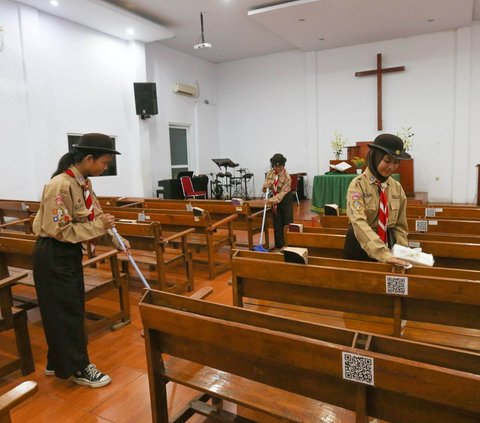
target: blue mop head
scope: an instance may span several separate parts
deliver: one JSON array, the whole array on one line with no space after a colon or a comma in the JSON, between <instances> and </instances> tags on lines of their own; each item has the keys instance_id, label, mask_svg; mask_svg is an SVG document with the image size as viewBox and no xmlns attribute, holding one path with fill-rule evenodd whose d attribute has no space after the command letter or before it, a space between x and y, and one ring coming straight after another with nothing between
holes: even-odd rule
<instances>
[{"instance_id":1,"label":"blue mop head","mask_svg":"<svg viewBox=\"0 0 480 423\"><path fill-rule=\"evenodd\" d=\"M264 252L268 253L268 249L267 251L262 245L258 245L254 247L253 246L253 251L260 252Z\"/></svg>"}]
</instances>

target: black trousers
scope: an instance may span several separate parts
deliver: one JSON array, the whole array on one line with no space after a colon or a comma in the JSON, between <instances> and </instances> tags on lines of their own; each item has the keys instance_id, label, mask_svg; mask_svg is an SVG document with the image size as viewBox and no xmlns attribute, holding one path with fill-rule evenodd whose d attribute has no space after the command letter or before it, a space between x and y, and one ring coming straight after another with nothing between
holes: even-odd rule
<instances>
[{"instance_id":1,"label":"black trousers","mask_svg":"<svg viewBox=\"0 0 480 423\"><path fill-rule=\"evenodd\" d=\"M276 212L273 214L274 232L275 248L281 248L285 245L284 238L284 226L285 226L293 222L293 196L291 192L288 192L277 206Z\"/></svg>"},{"instance_id":2,"label":"black trousers","mask_svg":"<svg viewBox=\"0 0 480 423\"><path fill-rule=\"evenodd\" d=\"M355 236L353 228L351 224L349 224L345 240L343 255L344 259L356 260L367 261L371 261L376 262L377 260L370 258L360 245L356 237ZM388 245L390 249L395 243L395 239L393 238L393 234L391 230L387 229Z\"/></svg>"},{"instance_id":3,"label":"black trousers","mask_svg":"<svg viewBox=\"0 0 480 423\"><path fill-rule=\"evenodd\" d=\"M89 363L87 348L87 339L84 326L85 308L85 295L82 262L82 253L81 244L74 244L58 241L52 238L39 238L35 246L33 275L45 334L48 346L48 356L49 370L55 370L56 377L67 378L71 376L78 370L85 368Z\"/></svg>"}]
</instances>

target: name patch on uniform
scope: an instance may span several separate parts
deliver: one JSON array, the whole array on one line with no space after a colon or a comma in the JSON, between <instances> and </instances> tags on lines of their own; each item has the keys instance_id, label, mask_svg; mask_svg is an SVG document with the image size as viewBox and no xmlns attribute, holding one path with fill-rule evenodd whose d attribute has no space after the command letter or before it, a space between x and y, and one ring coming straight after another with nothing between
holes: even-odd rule
<instances>
[{"instance_id":1,"label":"name patch on uniform","mask_svg":"<svg viewBox=\"0 0 480 423\"><path fill-rule=\"evenodd\" d=\"M351 195L351 199L354 200L359 200L361 198L362 194L358 192L352 192Z\"/></svg>"}]
</instances>

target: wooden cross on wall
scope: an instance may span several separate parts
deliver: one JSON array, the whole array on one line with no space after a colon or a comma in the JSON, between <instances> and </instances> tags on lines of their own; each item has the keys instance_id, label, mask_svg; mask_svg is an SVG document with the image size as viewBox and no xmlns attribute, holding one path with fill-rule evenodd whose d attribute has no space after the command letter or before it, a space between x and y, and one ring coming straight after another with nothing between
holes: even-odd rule
<instances>
[{"instance_id":1,"label":"wooden cross on wall","mask_svg":"<svg viewBox=\"0 0 480 423\"><path fill-rule=\"evenodd\" d=\"M377 56L377 68L373 70L364 71L356 72L355 76L359 77L373 75L377 75L377 129L381 131L383 127L382 122L382 73L389 73L403 71L405 70L405 66L401 66L388 68L382 68L382 55L380 52Z\"/></svg>"}]
</instances>

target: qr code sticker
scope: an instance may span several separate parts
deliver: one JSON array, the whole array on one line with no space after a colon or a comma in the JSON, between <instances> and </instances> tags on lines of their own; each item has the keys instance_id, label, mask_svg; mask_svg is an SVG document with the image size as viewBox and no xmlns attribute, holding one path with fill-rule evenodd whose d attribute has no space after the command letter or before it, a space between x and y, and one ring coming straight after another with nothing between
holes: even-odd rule
<instances>
[{"instance_id":1,"label":"qr code sticker","mask_svg":"<svg viewBox=\"0 0 480 423\"><path fill-rule=\"evenodd\" d=\"M416 220L415 223L415 230L418 232L427 232L428 230L428 220Z\"/></svg>"},{"instance_id":2,"label":"qr code sticker","mask_svg":"<svg viewBox=\"0 0 480 423\"><path fill-rule=\"evenodd\" d=\"M436 209L434 208L426 208L425 211L425 217L435 217L436 215Z\"/></svg>"},{"instance_id":3,"label":"qr code sticker","mask_svg":"<svg viewBox=\"0 0 480 423\"><path fill-rule=\"evenodd\" d=\"M408 277L404 277L388 275L386 277L386 294L403 295L408 295Z\"/></svg>"},{"instance_id":4,"label":"qr code sticker","mask_svg":"<svg viewBox=\"0 0 480 423\"><path fill-rule=\"evenodd\" d=\"M374 386L374 360L373 358L352 353L342 352L342 361L343 377L344 379Z\"/></svg>"}]
</instances>

